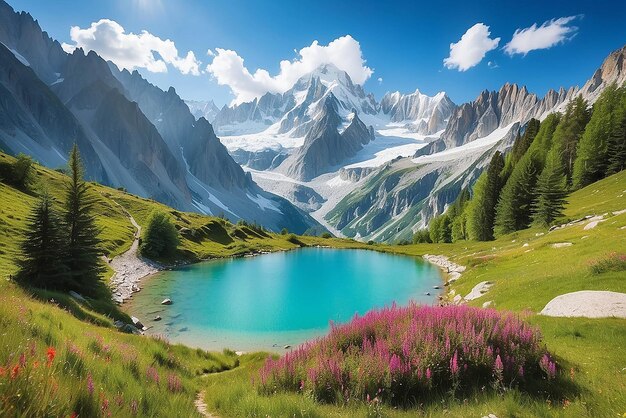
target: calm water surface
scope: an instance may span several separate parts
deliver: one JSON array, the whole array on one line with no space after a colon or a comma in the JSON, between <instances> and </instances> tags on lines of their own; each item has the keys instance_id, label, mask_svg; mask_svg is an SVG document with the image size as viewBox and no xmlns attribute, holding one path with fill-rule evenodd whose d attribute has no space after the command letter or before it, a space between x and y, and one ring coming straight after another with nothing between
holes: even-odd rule
<instances>
[{"instance_id":1,"label":"calm water surface","mask_svg":"<svg viewBox=\"0 0 626 418\"><path fill-rule=\"evenodd\" d=\"M135 294L129 308L130 313L140 318L146 326L152 326L148 333L165 335L171 341L211 349L232 348L238 350L281 350L284 345L294 345L324 334L329 328L329 321L346 322L357 312L362 314L373 308L387 306L394 302L403 305L413 301L432 305L438 292L432 287L441 284L440 274L436 267L415 258L380 253L372 251L308 248L254 257L208 261L161 273L144 281L142 291ZM173 304L167 307L159 304L165 298L173 299ZM163 319L157 322L152 319L159 314Z\"/></svg>"}]
</instances>

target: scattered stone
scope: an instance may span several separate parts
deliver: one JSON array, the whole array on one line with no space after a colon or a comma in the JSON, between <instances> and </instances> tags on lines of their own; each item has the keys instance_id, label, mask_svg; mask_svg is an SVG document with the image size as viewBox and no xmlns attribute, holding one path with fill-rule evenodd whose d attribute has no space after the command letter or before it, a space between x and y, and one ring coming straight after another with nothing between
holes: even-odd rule
<instances>
[{"instance_id":1,"label":"scattered stone","mask_svg":"<svg viewBox=\"0 0 626 418\"><path fill-rule=\"evenodd\" d=\"M524 243L522 247L527 247L530 245L528 243Z\"/></svg>"},{"instance_id":2,"label":"scattered stone","mask_svg":"<svg viewBox=\"0 0 626 418\"><path fill-rule=\"evenodd\" d=\"M286 350L291 348L291 345L285 345L284 348Z\"/></svg>"},{"instance_id":3,"label":"scattered stone","mask_svg":"<svg viewBox=\"0 0 626 418\"><path fill-rule=\"evenodd\" d=\"M86 300L83 296L78 293L74 291L70 291L69 294L71 297L81 302L86 302Z\"/></svg>"},{"instance_id":4,"label":"scattered stone","mask_svg":"<svg viewBox=\"0 0 626 418\"><path fill-rule=\"evenodd\" d=\"M453 304L461 304L463 299L461 295L458 295L454 296L453 301L452 299Z\"/></svg>"},{"instance_id":5,"label":"scattered stone","mask_svg":"<svg viewBox=\"0 0 626 418\"><path fill-rule=\"evenodd\" d=\"M483 281L483 282L478 283L472 290L469 294L464 297L465 300L470 301L476 299L480 297L490 289L493 285L491 282L487 281Z\"/></svg>"},{"instance_id":6,"label":"scattered stone","mask_svg":"<svg viewBox=\"0 0 626 418\"><path fill-rule=\"evenodd\" d=\"M560 248L569 247L573 245L571 242L564 242L560 243L556 243L552 244L552 248Z\"/></svg>"},{"instance_id":7,"label":"scattered stone","mask_svg":"<svg viewBox=\"0 0 626 418\"><path fill-rule=\"evenodd\" d=\"M626 209L622 209L624 210L614 211L612 212L613 216L616 216L626 213Z\"/></svg>"},{"instance_id":8,"label":"scattered stone","mask_svg":"<svg viewBox=\"0 0 626 418\"><path fill-rule=\"evenodd\" d=\"M131 319L134 325L139 329L145 328L144 327L144 326L141 322L137 317L131 316Z\"/></svg>"},{"instance_id":9,"label":"scattered stone","mask_svg":"<svg viewBox=\"0 0 626 418\"><path fill-rule=\"evenodd\" d=\"M582 240L586 239L590 236L584 236L580 239Z\"/></svg>"},{"instance_id":10,"label":"scattered stone","mask_svg":"<svg viewBox=\"0 0 626 418\"><path fill-rule=\"evenodd\" d=\"M545 233L541 232L537 233L534 235L537 237L545 235Z\"/></svg>"},{"instance_id":11,"label":"scattered stone","mask_svg":"<svg viewBox=\"0 0 626 418\"><path fill-rule=\"evenodd\" d=\"M499 418L496 415L491 413L492 414L490 414L486 416L481 417L483 418Z\"/></svg>"},{"instance_id":12,"label":"scattered stone","mask_svg":"<svg viewBox=\"0 0 626 418\"><path fill-rule=\"evenodd\" d=\"M440 286L436 285L432 287L434 288L432 289L440 289Z\"/></svg>"},{"instance_id":13,"label":"scattered stone","mask_svg":"<svg viewBox=\"0 0 626 418\"><path fill-rule=\"evenodd\" d=\"M486 308L490 307L493 303L493 301L487 301L482 304L482 308Z\"/></svg>"},{"instance_id":14,"label":"scattered stone","mask_svg":"<svg viewBox=\"0 0 626 418\"><path fill-rule=\"evenodd\" d=\"M112 201L117 205L125 212L131 223L135 228L135 238L129 250L122 254L113 258L108 262L115 273L110 280L114 302L121 304L132 296L132 294L141 290L137 284L141 279L151 274L158 272L162 268L157 264L147 260L139 256L138 250L141 233L141 228L130 214L116 202Z\"/></svg>"},{"instance_id":15,"label":"scattered stone","mask_svg":"<svg viewBox=\"0 0 626 418\"><path fill-rule=\"evenodd\" d=\"M161 302L161 305L172 305L172 303L173 303L171 299L167 298L165 299Z\"/></svg>"},{"instance_id":16,"label":"scattered stone","mask_svg":"<svg viewBox=\"0 0 626 418\"><path fill-rule=\"evenodd\" d=\"M162 317L158 315L156 316L155 316L153 320L156 321L161 321L162 319Z\"/></svg>"},{"instance_id":17,"label":"scattered stone","mask_svg":"<svg viewBox=\"0 0 626 418\"><path fill-rule=\"evenodd\" d=\"M425 296L431 296L431 293L429 292L425 292Z\"/></svg>"},{"instance_id":18,"label":"scattered stone","mask_svg":"<svg viewBox=\"0 0 626 418\"><path fill-rule=\"evenodd\" d=\"M237 356L241 356L247 353L244 351L235 351L235 353Z\"/></svg>"},{"instance_id":19,"label":"scattered stone","mask_svg":"<svg viewBox=\"0 0 626 418\"><path fill-rule=\"evenodd\" d=\"M556 297L549 302L539 314L556 317L583 317L592 318L613 317L626 318L626 293L622 293L609 291L579 291L561 295Z\"/></svg>"},{"instance_id":20,"label":"scattered stone","mask_svg":"<svg viewBox=\"0 0 626 418\"><path fill-rule=\"evenodd\" d=\"M584 226L583 230L590 230L594 228L599 224L600 220L598 220L590 222Z\"/></svg>"}]
</instances>

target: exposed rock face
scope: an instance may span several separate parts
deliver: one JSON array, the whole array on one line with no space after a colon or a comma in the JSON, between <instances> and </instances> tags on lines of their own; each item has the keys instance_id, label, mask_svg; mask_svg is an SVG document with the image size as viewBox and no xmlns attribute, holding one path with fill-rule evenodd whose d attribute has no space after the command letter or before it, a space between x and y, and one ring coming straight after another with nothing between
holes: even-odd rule
<instances>
[{"instance_id":1,"label":"exposed rock face","mask_svg":"<svg viewBox=\"0 0 626 418\"><path fill-rule=\"evenodd\" d=\"M320 208L325 201L326 200L311 188L297 183L289 183L288 188L283 194L287 199L295 204L299 208L307 212L311 212Z\"/></svg>"},{"instance_id":2,"label":"exposed rock face","mask_svg":"<svg viewBox=\"0 0 626 418\"><path fill-rule=\"evenodd\" d=\"M374 139L373 131L365 126L355 113L352 114L350 123L341 134L337 131L341 121L338 111L339 102L332 94L325 98L320 117L311 128L306 137L303 146L297 149L293 155L287 158L281 166L289 176L302 180L310 180L338 165L347 158L356 154L364 145Z\"/></svg>"},{"instance_id":3,"label":"exposed rock face","mask_svg":"<svg viewBox=\"0 0 626 418\"><path fill-rule=\"evenodd\" d=\"M619 86L623 85L626 81L626 46L612 52L604 61L601 66L585 84L581 89L580 92L584 97L593 102L597 99L601 92L610 84L615 83Z\"/></svg>"},{"instance_id":4,"label":"exposed rock face","mask_svg":"<svg viewBox=\"0 0 626 418\"><path fill-rule=\"evenodd\" d=\"M212 100L207 101L203 101L185 100L185 103L188 107L194 118L199 119L203 116L208 122L212 123L220 110L215 104Z\"/></svg>"},{"instance_id":5,"label":"exposed rock face","mask_svg":"<svg viewBox=\"0 0 626 418\"><path fill-rule=\"evenodd\" d=\"M455 199L463 188L472 184L488 164L495 150L505 151L511 147L519 130L519 124L514 124L511 128L495 146L479 148L459 154L456 158L420 162L405 158L397 159L371 173L365 183L357 190L347 195L326 217L329 223L348 236L385 241L393 241L411 238L415 231L426 226L432 217L445 211L446 207Z\"/></svg>"},{"instance_id":6,"label":"exposed rock face","mask_svg":"<svg viewBox=\"0 0 626 418\"><path fill-rule=\"evenodd\" d=\"M230 153L234 160L239 164L255 170L269 170L277 168L288 156L286 153L272 149L265 149L258 151L249 151L241 149L237 149Z\"/></svg>"},{"instance_id":7,"label":"exposed rock face","mask_svg":"<svg viewBox=\"0 0 626 418\"><path fill-rule=\"evenodd\" d=\"M251 180L246 176L241 167L231 158L226 149L218 139L213 131L212 127L206 119L202 118L197 121L184 147L184 154L190 170L197 178L207 185L215 187L221 187L227 190L240 189L247 189L251 184Z\"/></svg>"},{"instance_id":8,"label":"exposed rock face","mask_svg":"<svg viewBox=\"0 0 626 418\"><path fill-rule=\"evenodd\" d=\"M284 133L291 132L293 136L304 136L312 124L315 116L321 109L316 107L318 102L322 105L326 97L332 94L335 98L337 105L337 111L343 116L348 114L354 109L363 114L376 114L378 110L377 104L372 95L366 95L361 85L354 84L348 74L331 64L327 64L300 78L291 89L282 94L272 93L267 93L261 97L250 102L222 108L215 117L214 124L218 133L225 134L259 132L276 123L278 124L277 133Z\"/></svg>"},{"instance_id":9,"label":"exposed rock face","mask_svg":"<svg viewBox=\"0 0 626 418\"><path fill-rule=\"evenodd\" d=\"M44 83L50 84L57 80L65 59L65 53L58 42L49 37L47 33L42 31L39 25L29 13L24 12L16 13L5 1L0 1L0 41L10 49L17 51L25 58L30 66Z\"/></svg>"},{"instance_id":10,"label":"exposed rock face","mask_svg":"<svg viewBox=\"0 0 626 418\"><path fill-rule=\"evenodd\" d=\"M43 164L53 167L60 167L66 165L68 153L75 142L79 145L86 168L86 174L89 179L106 181L107 175L83 128L74 116L36 75L31 68L24 66L4 45L0 45L0 145L2 149L15 155L19 153L32 154Z\"/></svg>"},{"instance_id":11,"label":"exposed rock face","mask_svg":"<svg viewBox=\"0 0 626 418\"><path fill-rule=\"evenodd\" d=\"M459 146L488 135L496 129L508 126L515 122L525 123L532 118L540 118L544 116L551 110L574 97L577 89L563 90L557 92L550 90L544 99L539 100L536 95L528 92L525 86L520 88L518 85L506 83L499 91L484 91L472 102L463 104L455 109L444 132L438 140L419 150L417 155L424 155Z\"/></svg>"},{"instance_id":12,"label":"exposed rock face","mask_svg":"<svg viewBox=\"0 0 626 418\"><path fill-rule=\"evenodd\" d=\"M449 117L456 106L454 104L445 93L439 93L433 97L425 95L416 90L413 94L402 95L398 92L386 94L382 99L380 105L380 109L382 113L389 116L392 122L403 122L412 124L415 132L421 133L426 135L433 134L445 128Z\"/></svg>"},{"instance_id":13,"label":"exposed rock face","mask_svg":"<svg viewBox=\"0 0 626 418\"><path fill-rule=\"evenodd\" d=\"M0 0L0 121L0 144L4 150L14 154L24 152L46 165L56 167L66 164L66 156L75 141L79 145L89 178L111 186L121 186L138 195L153 198L176 208L215 214L223 213L234 221L243 218L256 221L276 231L284 227L299 233L319 226L314 220L283 199L261 190L231 157L215 135L210 124L203 117L197 121L172 87L166 92L149 83L136 72L121 71L93 52L86 53L78 48L71 54L65 53L58 42L51 40L28 13L14 13L12 8Z\"/></svg>"},{"instance_id":14,"label":"exposed rock face","mask_svg":"<svg viewBox=\"0 0 626 418\"><path fill-rule=\"evenodd\" d=\"M574 87L567 89L561 88L557 91L550 89L542 99L528 92L525 86L520 88L519 85L506 83L499 91L484 91L472 102L466 103L460 106L454 111L446 128L440 139L426 147L419 150L417 155L425 155L462 145L489 134L498 128L502 128L514 122L524 124L532 118L543 119L549 112L562 111L567 103L579 94L591 104L595 102L603 90L614 82L620 87L626 80L626 45L620 49L613 52L605 59L601 66L585 84L581 89Z\"/></svg>"}]
</instances>

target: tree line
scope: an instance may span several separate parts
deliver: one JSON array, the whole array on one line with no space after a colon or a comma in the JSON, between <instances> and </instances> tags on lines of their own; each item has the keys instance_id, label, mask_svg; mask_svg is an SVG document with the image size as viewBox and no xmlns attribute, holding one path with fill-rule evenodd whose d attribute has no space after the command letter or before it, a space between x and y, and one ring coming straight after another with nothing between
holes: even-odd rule
<instances>
[{"instance_id":1,"label":"tree line","mask_svg":"<svg viewBox=\"0 0 626 418\"><path fill-rule=\"evenodd\" d=\"M510 151L505 155L498 151L494 153L487 169L479 176L472 190L463 189L455 201L450 205L445 213L432 219L427 230L416 231L413 242L452 242L462 240L488 241L515 231L527 228L534 224L547 227L563 216L563 210L569 193L622 170L626 167L626 87L611 85L600 96L592 107L580 96L568 103L564 112L550 114L541 122L533 118L528 122L523 133L517 137Z\"/></svg>"}]
</instances>

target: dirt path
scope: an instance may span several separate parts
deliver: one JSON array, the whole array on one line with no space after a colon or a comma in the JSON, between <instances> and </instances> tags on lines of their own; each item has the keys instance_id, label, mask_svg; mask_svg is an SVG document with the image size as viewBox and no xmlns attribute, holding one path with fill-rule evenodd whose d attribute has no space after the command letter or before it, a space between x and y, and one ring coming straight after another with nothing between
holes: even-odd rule
<instances>
[{"instance_id":1,"label":"dirt path","mask_svg":"<svg viewBox=\"0 0 626 418\"><path fill-rule=\"evenodd\" d=\"M115 273L111 280L112 292L114 301L120 304L131 297L133 293L140 290L138 283L142 278L159 271L160 267L156 264L139 256L139 239L141 235L141 227L135 220L130 213L116 202L112 201L123 210L128 217L131 223L135 228L134 240L129 250L122 254L113 258L109 264Z\"/></svg>"},{"instance_id":2,"label":"dirt path","mask_svg":"<svg viewBox=\"0 0 626 418\"><path fill-rule=\"evenodd\" d=\"M194 403L196 407L196 408L201 415L208 418L218 418L217 416L212 414L207 411L207 406L204 400L205 391L200 391L197 395L196 399Z\"/></svg>"}]
</instances>

